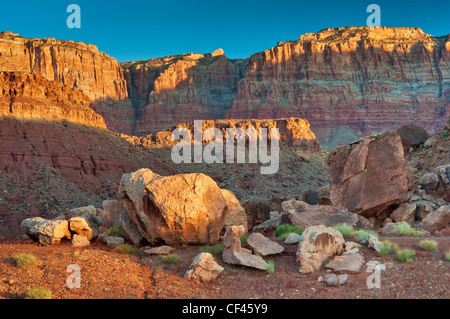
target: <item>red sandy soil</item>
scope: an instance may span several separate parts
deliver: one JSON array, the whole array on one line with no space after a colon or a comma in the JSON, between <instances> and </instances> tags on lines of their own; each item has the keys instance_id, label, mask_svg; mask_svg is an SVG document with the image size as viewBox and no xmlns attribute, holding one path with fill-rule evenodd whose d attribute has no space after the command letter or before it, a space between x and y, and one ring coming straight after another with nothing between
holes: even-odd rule
<instances>
[{"instance_id":1,"label":"red sandy soil","mask_svg":"<svg viewBox=\"0 0 450 319\"><path fill-rule=\"evenodd\" d=\"M269 276L267 272L224 264L220 254L215 254L216 261L226 269L216 281L207 284L183 280L184 273L194 258L199 252L199 246L185 246L176 249L181 261L174 265L163 264L161 257L138 254L121 254L95 241L90 247L79 249L73 247L69 241L50 247L44 247L27 239L18 239L0 242L0 298L23 298L28 288L42 287L51 291L54 299L101 298L181 298L185 299L208 298L231 298L235 299L258 298L278 299L283 298L293 299L302 298L351 298L355 299L376 298L450 298L450 262L444 260L444 253L450 249L450 236L437 239L439 252L427 252L419 247L420 238L389 239L399 244L401 248L412 248L418 253L414 261L405 263L398 262L394 256L382 256L365 245L362 251L366 261L376 260L386 265L387 269L381 276L381 288L368 289L366 280L370 273L365 270L358 274L350 274L346 284L338 287L328 287L325 283L316 281L318 277L328 274L324 269L314 274L302 275L297 271L296 258L296 245L286 246L285 252L272 258L275 262L275 273ZM77 264L81 269L81 288L67 288L66 281L69 275L66 268L71 264ZM32 253L38 260L37 264L23 268L17 267L12 257L22 253ZM283 243L273 237L269 236L273 240Z\"/></svg>"}]
</instances>

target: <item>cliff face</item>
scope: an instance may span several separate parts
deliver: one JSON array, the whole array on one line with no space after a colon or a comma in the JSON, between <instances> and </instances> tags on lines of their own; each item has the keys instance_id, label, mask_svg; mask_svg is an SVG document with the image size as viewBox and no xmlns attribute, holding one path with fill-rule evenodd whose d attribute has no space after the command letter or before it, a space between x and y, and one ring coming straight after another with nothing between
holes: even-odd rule
<instances>
[{"instance_id":1,"label":"cliff face","mask_svg":"<svg viewBox=\"0 0 450 319\"><path fill-rule=\"evenodd\" d=\"M252 129L258 134L260 128L267 128L268 139L272 139L271 132L271 128L277 128L279 133L279 143L280 147L292 147L301 152L311 154L320 152L320 147L313 132L311 131L309 121L299 118L288 118L273 120L269 119L251 120L220 119L216 120L202 120L202 138L206 130L213 128L218 128L222 134L224 143L226 143L227 133L228 128L235 129L240 128L245 131ZM166 130L140 137L121 135L131 143L143 147L159 147L172 146L179 142L172 140L171 135L174 130L178 128L187 129L190 133L192 141L194 138L194 122L181 123L176 126ZM209 143L211 140L202 139L202 143ZM268 140L268 148L272 144Z\"/></svg>"},{"instance_id":2,"label":"cliff face","mask_svg":"<svg viewBox=\"0 0 450 319\"><path fill-rule=\"evenodd\" d=\"M395 129L404 124L412 122L425 128L430 133L445 127L446 115L450 114L450 46L449 37L434 38L418 29L410 28L387 28L350 27L335 29L327 29L317 33L301 35L298 41L282 42L272 49L257 53L248 59L243 77L238 86L238 93L230 110L225 113L225 118L278 118L295 116L307 118L319 139L326 142L333 138L329 136L332 129L335 133L344 130L347 135L362 136L386 129Z\"/></svg>"},{"instance_id":3,"label":"cliff face","mask_svg":"<svg viewBox=\"0 0 450 319\"><path fill-rule=\"evenodd\" d=\"M103 129L107 129L103 118L92 110L89 105L89 99L86 94L78 90L72 89L58 82L48 80L36 74L23 73L17 72L0 72L0 116L3 117L25 120L36 120L52 122L69 122Z\"/></svg>"},{"instance_id":4,"label":"cliff face","mask_svg":"<svg viewBox=\"0 0 450 319\"><path fill-rule=\"evenodd\" d=\"M200 54L194 53L136 62L122 63L130 97L136 110L136 122L134 135L143 135L160 131L183 122L187 122L199 119L212 119L223 118L225 110L230 108L237 93L237 84L241 77L244 60L231 60L224 56L223 51L219 49L210 54Z\"/></svg>"},{"instance_id":5,"label":"cliff face","mask_svg":"<svg viewBox=\"0 0 450 319\"><path fill-rule=\"evenodd\" d=\"M106 99L121 100L127 98L127 90L122 71L117 61L104 53L98 51L96 46L80 42L56 40L52 38L36 39L24 38L10 32L0 32L0 61L1 71L16 71L30 73L35 73L49 80L59 82L71 88L75 88L84 92L91 101Z\"/></svg>"}]
</instances>

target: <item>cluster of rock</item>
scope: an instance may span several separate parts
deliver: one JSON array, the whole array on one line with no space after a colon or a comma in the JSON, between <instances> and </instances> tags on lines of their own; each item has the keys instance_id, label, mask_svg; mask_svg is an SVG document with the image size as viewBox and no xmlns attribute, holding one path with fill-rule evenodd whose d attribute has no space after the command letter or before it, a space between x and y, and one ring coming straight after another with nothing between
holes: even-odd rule
<instances>
[{"instance_id":1,"label":"cluster of rock","mask_svg":"<svg viewBox=\"0 0 450 319\"><path fill-rule=\"evenodd\" d=\"M21 226L22 230L32 239L38 241L43 245L52 245L57 244L63 239L71 239L74 246L78 247L82 247L90 245L90 241L96 239L99 234L99 228L102 224L102 222L97 216L97 211L98 209L93 206L88 206L86 207L76 208L63 214L52 220L48 220L40 217L29 218L22 221Z\"/></svg>"}]
</instances>

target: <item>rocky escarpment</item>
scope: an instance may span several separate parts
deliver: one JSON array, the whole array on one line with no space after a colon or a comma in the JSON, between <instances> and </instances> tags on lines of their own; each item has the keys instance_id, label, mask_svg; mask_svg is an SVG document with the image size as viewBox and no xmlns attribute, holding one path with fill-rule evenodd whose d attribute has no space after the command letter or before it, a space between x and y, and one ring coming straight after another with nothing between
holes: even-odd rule
<instances>
[{"instance_id":1,"label":"rocky escarpment","mask_svg":"<svg viewBox=\"0 0 450 319\"><path fill-rule=\"evenodd\" d=\"M239 82L238 93L231 109L225 113L225 118L279 118L293 116L305 117L310 122L313 130L320 140L332 144L339 142L332 138L352 139L387 129L396 129L402 125L413 122L432 133L445 127L446 117L450 112L450 46L449 37L434 37L414 28L389 28L347 27L349 28L326 29L314 34L310 33L300 36L298 41L281 42L274 48L254 54L247 60L243 79Z\"/></svg>"},{"instance_id":2,"label":"rocky escarpment","mask_svg":"<svg viewBox=\"0 0 450 319\"><path fill-rule=\"evenodd\" d=\"M84 92L91 101L106 99L121 100L127 98L127 89L122 70L117 61L106 54L98 51L96 46L80 42L56 40L52 38L37 39L25 38L13 33L4 31L0 33L0 65L1 71L16 71L28 73L35 73L49 80L59 82L70 88L75 88Z\"/></svg>"},{"instance_id":3,"label":"rocky escarpment","mask_svg":"<svg viewBox=\"0 0 450 319\"><path fill-rule=\"evenodd\" d=\"M235 119L219 120L202 120L201 125L202 143L207 143L211 142L211 138L205 138L205 131L216 128L220 130L224 143L226 143L228 134L226 129L242 129L244 133L251 133L251 129L259 136L259 129L266 129L267 136L270 141L271 137L271 129L278 129L280 146L285 147L292 147L297 150L306 153L311 154L320 152L320 148L315 136L311 129L308 121L300 118L289 118L285 119L272 120L268 119L264 120L239 120ZM133 144L143 147L157 147L172 146L179 141L172 139L172 133L177 129L184 129L188 130L193 143L195 138L195 122L188 123L181 123L176 126L166 130L140 137L121 135L126 139ZM238 139L238 133L233 139L235 143Z\"/></svg>"},{"instance_id":4,"label":"rocky escarpment","mask_svg":"<svg viewBox=\"0 0 450 319\"><path fill-rule=\"evenodd\" d=\"M237 93L237 86L240 79L244 60L232 60L226 57L221 49L209 54L192 53L142 61L125 63L121 64L128 87L129 95L136 110L136 122L134 134L139 136L160 131L183 122L187 122L199 119L216 119L224 117L224 112L230 108Z\"/></svg>"},{"instance_id":5,"label":"rocky escarpment","mask_svg":"<svg viewBox=\"0 0 450 319\"><path fill-rule=\"evenodd\" d=\"M0 116L24 120L36 120L52 122L71 122L103 129L106 129L104 119L90 108L89 103L89 99L86 94L78 90L69 88L58 82L48 80L36 74L23 73L17 72L0 72Z\"/></svg>"}]
</instances>

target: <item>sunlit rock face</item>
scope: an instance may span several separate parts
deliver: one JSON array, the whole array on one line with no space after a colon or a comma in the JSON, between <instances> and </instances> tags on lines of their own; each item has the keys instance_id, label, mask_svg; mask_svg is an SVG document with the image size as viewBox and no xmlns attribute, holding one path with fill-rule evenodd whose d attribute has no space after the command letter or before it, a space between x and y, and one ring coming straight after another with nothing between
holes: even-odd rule
<instances>
[{"instance_id":1,"label":"sunlit rock face","mask_svg":"<svg viewBox=\"0 0 450 319\"><path fill-rule=\"evenodd\" d=\"M89 99L86 94L78 90L69 88L58 82L48 80L36 74L13 72L0 72L0 116L3 117L25 120L56 122L69 122L104 129L106 129L104 119L90 108L89 103Z\"/></svg>"},{"instance_id":2,"label":"sunlit rock face","mask_svg":"<svg viewBox=\"0 0 450 319\"><path fill-rule=\"evenodd\" d=\"M210 54L192 53L134 62L122 63L130 97L137 111L134 135L140 136L160 131L184 122L203 119L218 119L224 117L224 112L230 108L237 93L238 82L241 78L244 60L234 60L227 58L223 50L219 49Z\"/></svg>"},{"instance_id":3,"label":"sunlit rock face","mask_svg":"<svg viewBox=\"0 0 450 319\"><path fill-rule=\"evenodd\" d=\"M371 133L388 129L396 129L404 124L411 123L424 127L428 132L432 133L445 127L447 117L450 112L450 44L448 36L434 37L414 28L391 28L347 27L326 29L314 34L312 33L301 35L298 41L280 42L276 47L254 54L247 60L243 78L238 85L238 93L230 110L225 113L225 118L280 118L294 116L306 118L319 140L325 144L339 144L339 141L332 141L337 137L347 142L358 137L370 135Z\"/></svg>"},{"instance_id":4,"label":"sunlit rock face","mask_svg":"<svg viewBox=\"0 0 450 319\"><path fill-rule=\"evenodd\" d=\"M99 52L95 45L72 41L64 41L51 38L37 39L25 38L10 32L0 32L0 59L1 71L17 71L29 73L35 73L49 80L59 82L70 88L79 89L87 95L91 101L106 99L121 100L127 98L127 89L122 70L117 61L103 52Z\"/></svg>"}]
</instances>

